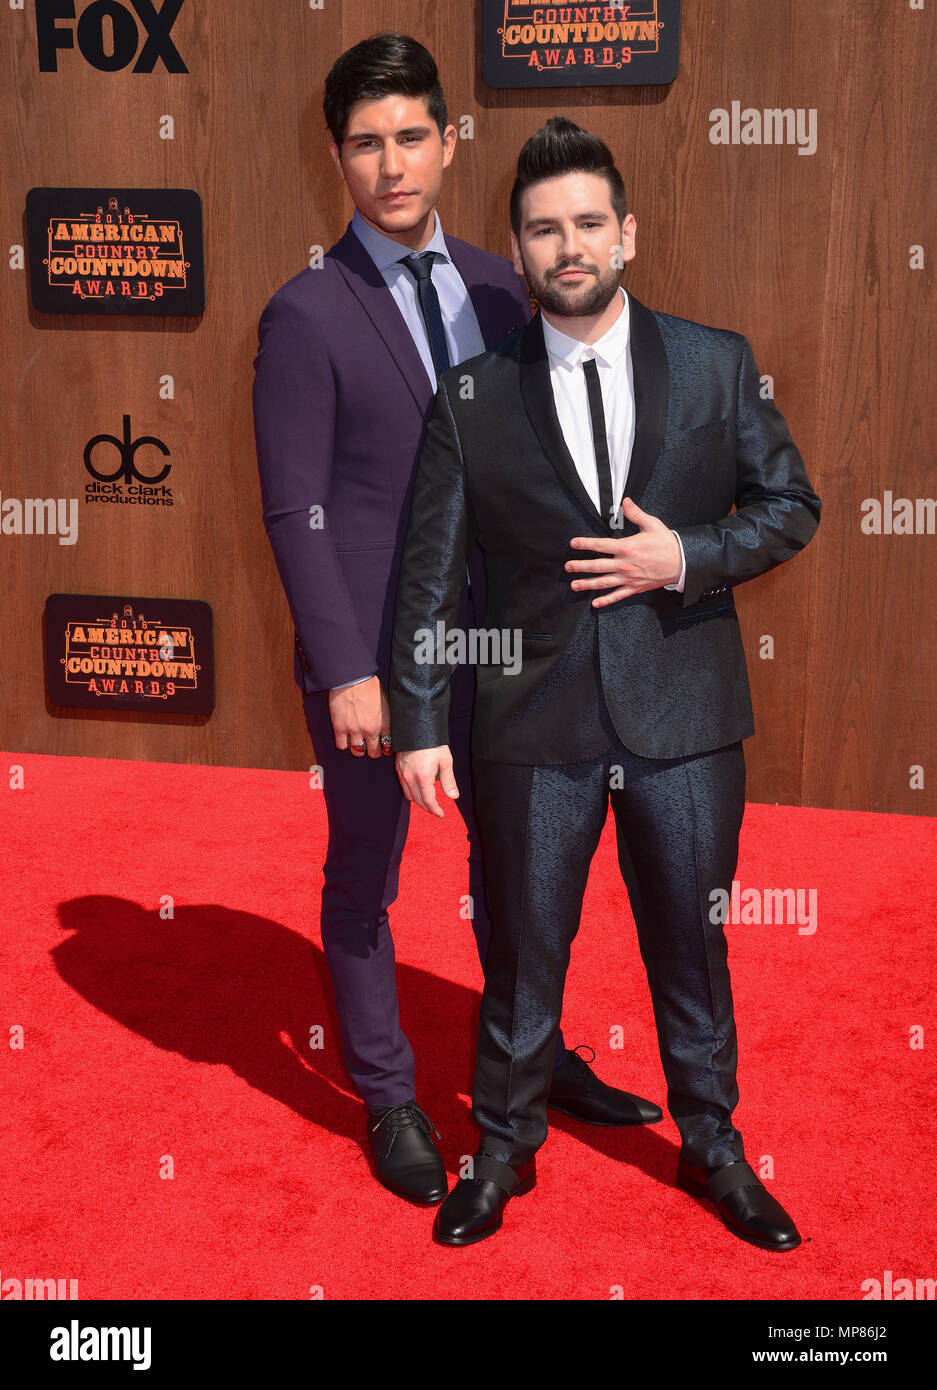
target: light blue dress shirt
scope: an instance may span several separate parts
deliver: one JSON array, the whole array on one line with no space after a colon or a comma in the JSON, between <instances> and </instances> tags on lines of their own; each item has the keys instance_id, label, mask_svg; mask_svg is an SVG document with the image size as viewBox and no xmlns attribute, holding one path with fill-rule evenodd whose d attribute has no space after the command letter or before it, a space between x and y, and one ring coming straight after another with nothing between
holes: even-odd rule
<instances>
[{"instance_id":1,"label":"light blue dress shirt","mask_svg":"<svg viewBox=\"0 0 937 1390\"><path fill-rule=\"evenodd\" d=\"M435 227L431 239L419 254L430 251L435 253L432 270L432 281L438 295L451 365L484 352L486 347L467 288L449 254L438 215L434 211ZM434 391L437 383L428 337L418 298L416 282L412 274L402 263L402 258L414 254L409 248L374 229L356 209L350 225L381 273L405 321L423 362Z\"/></svg>"}]
</instances>

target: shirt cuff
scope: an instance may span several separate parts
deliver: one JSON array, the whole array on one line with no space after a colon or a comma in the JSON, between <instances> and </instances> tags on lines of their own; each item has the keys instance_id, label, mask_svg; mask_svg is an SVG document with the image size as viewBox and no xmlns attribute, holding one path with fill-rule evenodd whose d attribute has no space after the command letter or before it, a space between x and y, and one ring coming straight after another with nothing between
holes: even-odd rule
<instances>
[{"instance_id":1,"label":"shirt cuff","mask_svg":"<svg viewBox=\"0 0 937 1390\"><path fill-rule=\"evenodd\" d=\"M377 672L372 672L368 675L341 684L330 688L333 690L342 690L359 683L362 683L377 674Z\"/></svg>"},{"instance_id":2,"label":"shirt cuff","mask_svg":"<svg viewBox=\"0 0 937 1390\"><path fill-rule=\"evenodd\" d=\"M684 589L686 573L686 565L685 556L680 535L675 531L671 532L676 536L680 548L682 564L681 571L678 581L674 584L669 584L662 587L668 590L682 593Z\"/></svg>"}]
</instances>

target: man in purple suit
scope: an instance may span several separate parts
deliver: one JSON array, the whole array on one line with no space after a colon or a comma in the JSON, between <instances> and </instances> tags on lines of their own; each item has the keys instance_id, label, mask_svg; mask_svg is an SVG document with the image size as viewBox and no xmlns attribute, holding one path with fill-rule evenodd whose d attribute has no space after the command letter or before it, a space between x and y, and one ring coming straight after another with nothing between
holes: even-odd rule
<instances>
[{"instance_id":1,"label":"man in purple suit","mask_svg":"<svg viewBox=\"0 0 937 1390\"><path fill-rule=\"evenodd\" d=\"M318 268L306 268L274 293L260 319L253 408L265 522L295 627L295 673L323 782L329 829L320 918L323 947L335 996L344 1061L369 1113L368 1133L379 1180L409 1200L432 1205L447 1196L446 1173L431 1135L438 1132L416 1102L413 1052L399 1022L389 907L395 899L410 810L395 773L387 694L395 596L416 464L440 372L499 343L513 327L531 318L526 287L506 260L444 235L436 211L443 171L452 161L456 141L432 55L412 38L385 33L355 45L338 59L326 79L324 113L332 138L330 152L356 206L352 222ZM603 1083L558 1034L549 1104L592 1124L645 1124L663 1118L659 1106ZM454 671L449 732L462 797L456 802L467 828L472 923L483 968L490 932L471 794L468 747L475 672L463 665ZM470 558L458 622L465 632L484 609L484 569L478 553Z\"/></svg>"}]
</instances>

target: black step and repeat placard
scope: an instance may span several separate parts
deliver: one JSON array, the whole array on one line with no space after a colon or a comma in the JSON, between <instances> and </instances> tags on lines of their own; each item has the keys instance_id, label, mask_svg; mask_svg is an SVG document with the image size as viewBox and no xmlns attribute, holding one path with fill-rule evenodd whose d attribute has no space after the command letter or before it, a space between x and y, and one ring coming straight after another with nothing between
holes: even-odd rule
<instances>
[{"instance_id":1,"label":"black step and repeat placard","mask_svg":"<svg viewBox=\"0 0 937 1390\"><path fill-rule=\"evenodd\" d=\"M27 191L26 205L31 293L34 308L47 313L197 315L205 309L202 203L198 193L190 189L61 188L37 187Z\"/></svg>"},{"instance_id":2,"label":"black step and repeat placard","mask_svg":"<svg viewBox=\"0 0 937 1390\"><path fill-rule=\"evenodd\" d=\"M49 698L57 706L113 710L145 710L152 713L209 714L214 708L213 622L211 606L200 600L59 594L49 595L45 608L45 656Z\"/></svg>"},{"instance_id":3,"label":"black step and repeat placard","mask_svg":"<svg viewBox=\"0 0 937 1390\"><path fill-rule=\"evenodd\" d=\"M526 0L483 0L483 77L488 85L497 88L667 84L674 80L679 70L681 0L641 0L637 3L611 3L579 5L530 3Z\"/></svg>"}]
</instances>

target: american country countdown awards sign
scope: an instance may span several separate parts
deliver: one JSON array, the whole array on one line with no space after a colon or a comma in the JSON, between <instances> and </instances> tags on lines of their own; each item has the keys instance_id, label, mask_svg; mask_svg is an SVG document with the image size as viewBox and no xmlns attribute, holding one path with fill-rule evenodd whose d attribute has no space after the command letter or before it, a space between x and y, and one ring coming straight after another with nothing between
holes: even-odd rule
<instances>
[{"instance_id":1,"label":"american country countdown awards sign","mask_svg":"<svg viewBox=\"0 0 937 1390\"><path fill-rule=\"evenodd\" d=\"M532 4L525 0L483 0L483 75L487 85L498 88L665 84L674 81L679 68L680 0L639 0L638 4L612 0L599 4Z\"/></svg>"},{"instance_id":2,"label":"american country countdown awards sign","mask_svg":"<svg viewBox=\"0 0 937 1390\"><path fill-rule=\"evenodd\" d=\"M201 314L205 305L203 234L201 198L191 189L35 188L28 191L26 202L32 303L38 311L53 313L189 315Z\"/></svg>"},{"instance_id":3,"label":"american country countdown awards sign","mask_svg":"<svg viewBox=\"0 0 937 1390\"><path fill-rule=\"evenodd\" d=\"M60 594L49 595L45 608L45 651L49 700L57 706L113 710L145 710L152 713L208 714L214 709L213 626L211 606L200 600L138 598Z\"/></svg>"}]
</instances>

